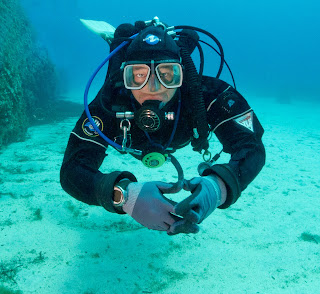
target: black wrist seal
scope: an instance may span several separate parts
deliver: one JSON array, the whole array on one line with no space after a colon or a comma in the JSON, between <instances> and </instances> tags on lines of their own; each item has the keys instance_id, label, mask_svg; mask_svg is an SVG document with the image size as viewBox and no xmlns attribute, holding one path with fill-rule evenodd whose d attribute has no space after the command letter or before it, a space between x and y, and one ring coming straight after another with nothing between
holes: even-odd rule
<instances>
[{"instance_id":1,"label":"black wrist seal","mask_svg":"<svg viewBox=\"0 0 320 294\"><path fill-rule=\"evenodd\" d=\"M113 197L114 187L116 183L125 178L126 178L133 182L137 182L136 178L132 173L124 171L124 172L117 171L106 174L101 174L99 178L96 180L95 187L95 195L99 204L107 210L107 211L120 214L124 214L125 213L115 209L113 201Z\"/></svg>"},{"instance_id":2,"label":"black wrist seal","mask_svg":"<svg viewBox=\"0 0 320 294\"><path fill-rule=\"evenodd\" d=\"M210 166L212 167L206 169L202 172L201 176L206 176L212 174L214 174L218 176L222 179L226 186L227 190L227 197L225 203L218 207L218 208L223 209L227 208L231 205L235 203L238 199L240 197L241 191L238 179L235 173L232 169L228 164L217 164L217 165Z\"/></svg>"}]
</instances>

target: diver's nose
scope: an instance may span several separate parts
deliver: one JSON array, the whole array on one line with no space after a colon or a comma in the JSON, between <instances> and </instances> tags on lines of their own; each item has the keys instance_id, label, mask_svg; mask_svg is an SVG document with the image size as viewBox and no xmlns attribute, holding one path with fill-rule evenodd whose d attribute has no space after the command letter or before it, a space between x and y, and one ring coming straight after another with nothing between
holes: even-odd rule
<instances>
[{"instance_id":1,"label":"diver's nose","mask_svg":"<svg viewBox=\"0 0 320 294\"><path fill-rule=\"evenodd\" d=\"M160 90L161 86L159 81L155 74L151 74L151 75L148 82L150 92L156 92Z\"/></svg>"}]
</instances>

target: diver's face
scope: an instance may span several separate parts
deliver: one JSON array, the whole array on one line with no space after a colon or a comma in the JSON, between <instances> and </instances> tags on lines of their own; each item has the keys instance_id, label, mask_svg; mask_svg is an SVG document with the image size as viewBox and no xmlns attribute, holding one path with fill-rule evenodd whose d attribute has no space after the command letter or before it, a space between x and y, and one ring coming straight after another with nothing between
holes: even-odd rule
<instances>
[{"instance_id":1,"label":"diver's face","mask_svg":"<svg viewBox=\"0 0 320 294\"><path fill-rule=\"evenodd\" d=\"M168 89L161 84L158 79L154 73L151 73L148 82L144 87L138 90L131 90L133 95L138 102L141 106L146 100L157 100L166 103L170 101L176 92L177 88L172 89ZM145 80L148 73L148 69L141 67L137 67L133 69L134 83L137 84L142 84ZM163 76L167 77L169 74L169 69L168 72L162 72Z\"/></svg>"}]
</instances>

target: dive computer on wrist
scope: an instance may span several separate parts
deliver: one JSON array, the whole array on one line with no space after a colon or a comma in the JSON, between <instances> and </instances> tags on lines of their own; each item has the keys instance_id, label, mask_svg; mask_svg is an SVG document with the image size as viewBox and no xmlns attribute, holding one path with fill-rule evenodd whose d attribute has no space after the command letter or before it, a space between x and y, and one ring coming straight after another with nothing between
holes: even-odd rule
<instances>
[{"instance_id":1,"label":"dive computer on wrist","mask_svg":"<svg viewBox=\"0 0 320 294\"><path fill-rule=\"evenodd\" d=\"M113 194L113 205L116 207L121 207L126 203L128 196L128 194L126 190L127 186L132 182L128 179L123 179L117 183L114 187Z\"/></svg>"}]
</instances>

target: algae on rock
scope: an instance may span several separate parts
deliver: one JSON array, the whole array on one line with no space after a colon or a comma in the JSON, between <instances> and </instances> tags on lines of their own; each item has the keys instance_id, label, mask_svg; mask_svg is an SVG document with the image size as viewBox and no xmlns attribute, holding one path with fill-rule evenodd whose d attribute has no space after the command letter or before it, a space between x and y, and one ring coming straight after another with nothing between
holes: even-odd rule
<instances>
[{"instance_id":1,"label":"algae on rock","mask_svg":"<svg viewBox=\"0 0 320 294\"><path fill-rule=\"evenodd\" d=\"M27 129L31 122L36 119L39 113L49 112L50 104L55 100L57 92L57 79L54 66L51 62L45 49L40 47L37 42L35 34L20 4L19 0L0 0L0 22L1 26L0 35L0 138L0 147L11 142L23 140Z\"/></svg>"}]
</instances>

